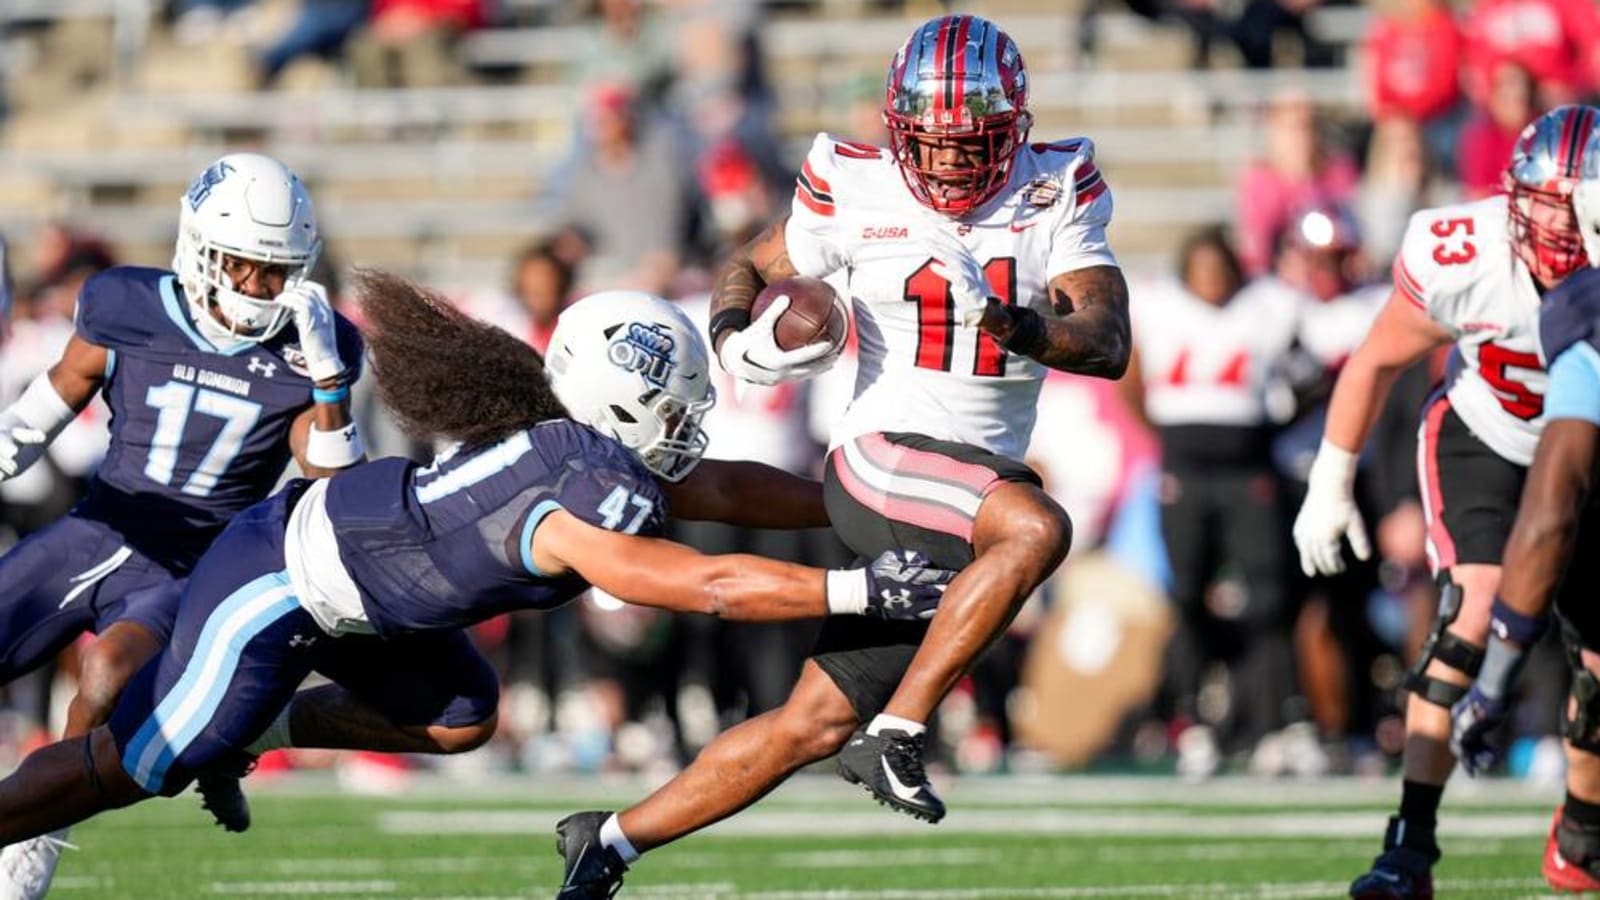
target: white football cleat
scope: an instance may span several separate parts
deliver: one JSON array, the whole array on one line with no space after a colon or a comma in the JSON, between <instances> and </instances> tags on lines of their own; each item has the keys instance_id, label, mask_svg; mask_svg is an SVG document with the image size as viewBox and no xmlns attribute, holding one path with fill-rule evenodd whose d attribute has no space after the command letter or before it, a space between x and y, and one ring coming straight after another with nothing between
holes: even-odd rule
<instances>
[{"instance_id":1,"label":"white football cleat","mask_svg":"<svg viewBox=\"0 0 1600 900\"><path fill-rule=\"evenodd\" d=\"M52 833L4 847L0 852L0 900L40 900L47 894L57 867L62 850L68 847L77 848L65 840L69 829L61 829Z\"/></svg>"}]
</instances>

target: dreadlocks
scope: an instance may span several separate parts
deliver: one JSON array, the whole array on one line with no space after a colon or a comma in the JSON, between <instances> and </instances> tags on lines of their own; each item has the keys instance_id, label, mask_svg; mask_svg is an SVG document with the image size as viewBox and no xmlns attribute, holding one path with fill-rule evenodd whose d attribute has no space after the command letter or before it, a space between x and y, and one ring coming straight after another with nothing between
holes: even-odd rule
<instances>
[{"instance_id":1,"label":"dreadlocks","mask_svg":"<svg viewBox=\"0 0 1600 900\"><path fill-rule=\"evenodd\" d=\"M567 415L546 381L543 359L534 349L499 328L468 318L435 291L379 270L359 270L354 277L365 321L364 336L369 347L380 398L393 410L402 428L414 438L456 440L469 447L493 442L539 422Z\"/></svg>"}]
</instances>

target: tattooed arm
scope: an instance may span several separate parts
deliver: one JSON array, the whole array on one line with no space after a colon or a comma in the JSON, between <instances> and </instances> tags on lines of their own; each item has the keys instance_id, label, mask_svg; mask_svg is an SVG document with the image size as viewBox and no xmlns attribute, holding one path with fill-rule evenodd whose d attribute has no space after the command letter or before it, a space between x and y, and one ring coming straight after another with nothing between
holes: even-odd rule
<instances>
[{"instance_id":1,"label":"tattooed arm","mask_svg":"<svg viewBox=\"0 0 1600 900\"><path fill-rule=\"evenodd\" d=\"M1121 270L1114 266L1093 266L1060 274L1050 280L1049 289L1056 316L1042 316L1030 310L1014 310L991 300L980 324L1011 352L1023 354L1053 369L1112 379L1121 378L1127 368L1132 346L1127 286Z\"/></svg>"},{"instance_id":2,"label":"tattooed arm","mask_svg":"<svg viewBox=\"0 0 1600 900\"><path fill-rule=\"evenodd\" d=\"M712 335L714 343L713 352L719 355L723 340L749 322L749 312L756 297L766 284L799 274L788 256L784 230L788 220L786 216L766 228L747 244L734 251L721 268L711 296ZM738 324L718 328L719 322L734 322Z\"/></svg>"}]
</instances>

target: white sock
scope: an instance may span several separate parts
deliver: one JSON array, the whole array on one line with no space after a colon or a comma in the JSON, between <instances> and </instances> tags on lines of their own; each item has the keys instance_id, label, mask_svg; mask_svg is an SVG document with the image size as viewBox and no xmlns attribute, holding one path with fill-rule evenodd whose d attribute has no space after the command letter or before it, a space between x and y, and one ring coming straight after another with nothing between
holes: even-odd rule
<instances>
[{"instance_id":1,"label":"white sock","mask_svg":"<svg viewBox=\"0 0 1600 900\"><path fill-rule=\"evenodd\" d=\"M602 845L616 850L625 865L630 865L640 857L640 852L636 850L626 837L621 828L618 815L613 813L605 820L600 829L599 834Z\"/></svg>"},{"instance_id":2,"label":"white sock","mask_svg":"<svg viewBox=\"0 0 1600 900\"><path fill-rule=\"evenodd\" d=\"M829 570L826 575L826 598L829 614L863 614L867 608L867 583L862 569Z\"/></svg>"},{"instance_id":3,"label":"white sock","mask_svg":"<svg viewBox=\"0 0 1600 900\"><path fill-rule=\"evenodd\" d=\"M902 731L909 736L913 737L923 734L926 730L925 724L916 722L892 715L880 713L872 720L867 729L867 734L876 736L886 729L893 729Z\"/></svg>"},{"instance_id":4,"label":"white sock","mask_svg":"<svg viewBox=\"0 0 1600 900\"><path fill-rule=\"evenodd\" d=\"M293 746L290 734L290 709L293 704L291 700L258 739L245 748L246 753L258 756L269 751Z\"/></svg>"}]
</instances>

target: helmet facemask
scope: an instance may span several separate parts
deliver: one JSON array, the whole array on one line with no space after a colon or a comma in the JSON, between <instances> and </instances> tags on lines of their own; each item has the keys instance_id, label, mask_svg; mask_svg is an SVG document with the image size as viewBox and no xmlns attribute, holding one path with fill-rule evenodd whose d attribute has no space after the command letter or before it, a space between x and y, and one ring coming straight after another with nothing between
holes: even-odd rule
<instances>
[{"instance_id":1,"label":"helmet facemask","mask_svg":"<svg viewBox=\"0 0 1600 900\"><path fill-rule=\"evenodd\" d=\"M1553 287L1589 261L1571 202L1571 184L1560 185L1566 190L1540 190L1513 181L1509 186L1509 231L1515 251L1541 286L1548 288Z\"/></svg>"},{"instance_id":2,"label":"helmet facemask","mask_svg":"<svg viewBox=\"0 0 1600 900\"><path fill-rule=\"evenodd\" d=\"M178 239L176 258L183 267L178 273L186 293L199 315L204 315L207 328L229 338L252 341L263 341L272 337L288 323L291 311L274 298L258 298L239 291L225 270L227 257L253 262L261 267L284 267L283 289L287 289L305 281L321 250L321 241L317 241L309 255L296 259L269 255L265 258L224 247L206 240L196 228L183 228Z\"/></svg>"},{"instance_id":3,"label":"helmet facemask","mask_svg":"<svg viewBox=\"0 0 1600 900\"><path fill-rule=\"evenodd\" d=\"M976 128L939 130L920 127L913 119L887 112L883 116L889 132L890 147L907 187L918 201L939 212L949 215L962 215L980 206L998 193L1006 184L1014 157L1023 144L1030 118L1026 112L981 120ZM966 166L940 166L933 161L935 154L947 152L951 144L961 145L954 151L966 160L977 159Z\"/></svg>"},{"instance_id":4,"label":"helmet facemask","mask_svg":"<svg viewBox=\"0 0 1600 900\"><path fill-rule=\"evenodd\" d=\"M633 448L646 468L668 482L680 482L698 465L708 446L708 437L701 427L701 420L715 405L715 391L709 389L705 397L695 401L687 401L665 391L657 391L653 397L647 395L640 400L662 423L661 434L641 447Z\"/></svg>"}]
</instances>

